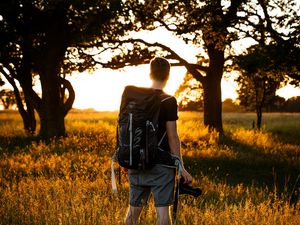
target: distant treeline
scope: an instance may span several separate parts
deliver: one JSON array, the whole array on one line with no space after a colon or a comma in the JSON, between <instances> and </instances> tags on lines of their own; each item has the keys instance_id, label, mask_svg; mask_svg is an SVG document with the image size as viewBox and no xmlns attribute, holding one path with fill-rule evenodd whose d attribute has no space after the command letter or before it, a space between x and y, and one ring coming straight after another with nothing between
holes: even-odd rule
<instances>
[{"instance_id":1,"label":"distant treeline","mask_svg":"<svg viewBox=\"0 0 300 225\"><path fill-rule=\"evenodd\" d=\"M282 97L276 96L273 100L263 107L263 111L266 112L300 112L300 96L293 97L286 100ZM254 111L256 110L252 107L239 105L239 103L229 98L229 99L224 100L222 103L222 111L225 112L245 112ZM190 102L185 105L179 103L179 110L182 111L203 111L203 102L199 101L200 102Z\"/></svg>"}]
</instances>

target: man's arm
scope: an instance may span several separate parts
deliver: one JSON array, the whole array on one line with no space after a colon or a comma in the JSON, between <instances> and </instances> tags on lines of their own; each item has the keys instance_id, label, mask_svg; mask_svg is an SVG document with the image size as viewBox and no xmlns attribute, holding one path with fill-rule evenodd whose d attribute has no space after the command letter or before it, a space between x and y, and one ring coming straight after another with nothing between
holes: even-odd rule
<instances>
[{"instance_id":1,"label":"man's arm","mask_svg":"<svg viewBox=\"0 0 300 225\"><path fill-rule=\"evenodd\" d=\"M182 167L182 172L181 176L184 178L185 182L186 183L190 183L192 180L192 176L186 171L184 167L181 153L180 148L180 141L177 130L177 125L176 121L167 121L166 124L166 129L167 133L168 141L170 148L171 153L179 157L181 161Z\"/></svg>"}]
</instances>

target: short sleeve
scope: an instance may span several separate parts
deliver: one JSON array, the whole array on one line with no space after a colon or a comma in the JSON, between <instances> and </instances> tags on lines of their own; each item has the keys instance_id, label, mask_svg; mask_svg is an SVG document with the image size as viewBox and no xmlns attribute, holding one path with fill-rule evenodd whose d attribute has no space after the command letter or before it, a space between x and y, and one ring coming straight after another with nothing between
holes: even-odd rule
<instances>
[{"instance_id":1,"label":"short sleeve","mask_svg":"<svg viewBox=\"0 0 300 225\"><path fill-rule=\"evenodd\" d=\"M164 101L162 103L163 116L165 121L174 121L178 120L178 109L177 102L176 98L172 96Z\"/></svg>"}]
</instances>

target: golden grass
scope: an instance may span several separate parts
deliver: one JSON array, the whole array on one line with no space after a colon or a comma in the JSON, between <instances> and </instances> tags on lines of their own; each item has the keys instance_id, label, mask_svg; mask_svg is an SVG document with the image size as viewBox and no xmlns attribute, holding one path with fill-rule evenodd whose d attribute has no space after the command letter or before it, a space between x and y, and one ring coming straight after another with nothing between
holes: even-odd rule
<instances>
[{"instance_id":1,"label":"golden grass","mask_svg":"<svg viewBox=\"0 0 300 225\"><path fill-rule=\"evenodd\" d=\"M116 195L111 192L110 175L110 158L114 151L115 141L115 126L117 113L80 112L76 111L68 115L66 122L69 133L68 137L51 141L47 144L42 141L31 140L25 137L20 118L15 114L0 114L1 131L0 136L0 224L121 224L128 204L128 184L126 180L126 175L122 173L122 184L118 186L119 191ZM186 166L192 173L194 177L194 185L200 186L204 190L204 194L196 199L189 196L180 197L177 224L258 224L300 224L300 202L298 198L294 199L295 194L299 193L297 180L299 177L300 159L299 145L295 142L282 142L280 138L266 129L260 132L237 126L238 117L231 116L225 123L227 139L218 141L217 134L208 134L207 129L203 126L200 114L192 113L181 113L178 125ZM155 212L152 200L149 205L143 212L141 218L141 224L155 224ZM235 127L231 129L229 123L234 120ZM280 178L286 182L281 187ZM279 167L284 167L281 171Z\"/></svg>"}]
</instances>

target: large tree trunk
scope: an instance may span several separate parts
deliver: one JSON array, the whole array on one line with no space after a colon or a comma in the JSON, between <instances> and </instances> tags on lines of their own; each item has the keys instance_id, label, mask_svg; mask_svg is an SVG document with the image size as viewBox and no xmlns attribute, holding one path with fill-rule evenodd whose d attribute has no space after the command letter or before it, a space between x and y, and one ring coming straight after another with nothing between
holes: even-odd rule
<instances>
[{"instance_id":1,"label":"large tree trunk","mask_svg":"<svg viewBox=\"0 0 300 225\"><path fill-rule=\"evenodd\" d=\"M65 116L62 110L63 106L62 100L60 94L60 84L58 80L58 77L51 74L51 71L47 71L48 74L44 74L41 78L42 92L42 99L41 106L39 114L40 118L40 134L42 137L49 138L57 136L64 136L65 134L64 118Z\"/></svg>"},{"instance_id":2,"label":"large tree trunk","mask_svg":"<svg viewBox=\"0 0 300 225\"><path fill-rule=\"evenodd\" d=\"M221 134L223 133L222 118L222 109L221 86L221 81L223 73L224 59L224 52L213 48L208 48L208 52L210 57L210 62L208 70L205 78L203 82L202 82L204 90L204 125L207 126L211 130L215 130Z\"/></svg>"},{"instance_id":3,"label":"large tree trunk","mask_svg":"<svg viewBox=\"0 0 300 225\"><path fill-rule=\"evenodd\" d=\"M67 114L72 107L75 97L75 93L73 88L70 82L65 79L58 76L53 76L54 72L49 69L49 75L41 77L42 91L43 95L39 112L40 121L41 125L40 132L40 136L47 139L53 137L66 136L64 119ZM64 103L64 93L61 92L61 88L68 90L69 95L66 101Z\"/></svg>"},{"instance_id":4,"label":"large tree trunk","mask_svg":"<svg viewBox=\"0 0 300 225\"><path fill-rule=\"evenodd\" d=\"M68 38L66 34L67 26L66 28L67 20L64 9L59 9L49 16L50 24L45 39L46 39L46 43L44 51L44 55L40 62L41 68L40 66L39 72L42 90L42 99L39 112L40 120L40 135L45 138L49 138L63 136L66 134L65 129L64 119L67 113L71 108L73 101L64 102L64 94L62 94L61 89L65 88L63 81L67 81L63 78L61 78L61 66L63 62L68 44ZM74 101L74 91L69 89L69 100L70 96ZM69 87L72 89L72 87L69 82Z\"/></svg>"},{"instance_id":5,"label":"large tree trunk","mask_svg":"<svg viewBox=\"0 0 300 225\"><path fill-rule=\"evenodd\" d=\"M63 52L65 51L60 51L60 46L51 45L54 48L49 47L47 54L43 63L43 67L40 72L40 78L42 90L42 99L39 112L40 122L40 135L45 138L57 137L65 135L65 130L64 119L65 115L64 110L64 101L63 103L64 96L61 96L61 88L60 75L61 63L63 59Z\"/></svg>"},{"instance_id":6,"label":"large tree trunk","mask_svg":"<svg viewBox=\"0 0 300 225\"><path fill-rule=\"evenodd\" d=\"M215 130L219 132L219 133L223 133L222 118L222 111L221 90L221 79L220 79L216 77L207 77L203 85L204 91L204 126L208 126L209 130Z\"/></svg>"}]
</instances>

